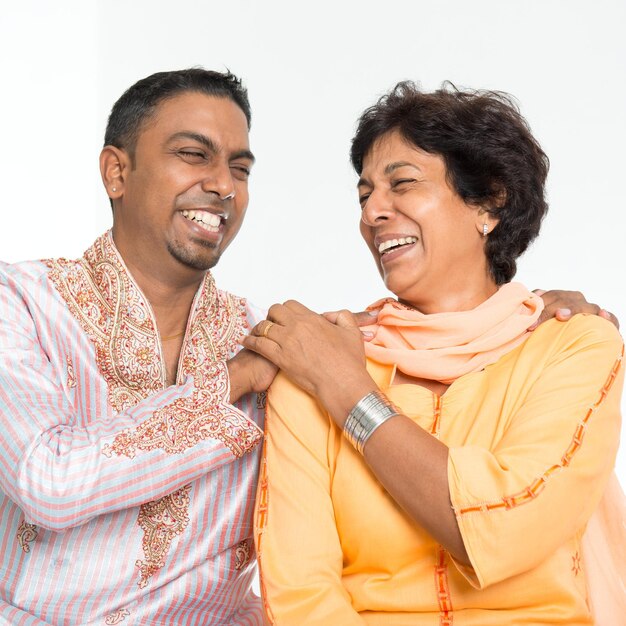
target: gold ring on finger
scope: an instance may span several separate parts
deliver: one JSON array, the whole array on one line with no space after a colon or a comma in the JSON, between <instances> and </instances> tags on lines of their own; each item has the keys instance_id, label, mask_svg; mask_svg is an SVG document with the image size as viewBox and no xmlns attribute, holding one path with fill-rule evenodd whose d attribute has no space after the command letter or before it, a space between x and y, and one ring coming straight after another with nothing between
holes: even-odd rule
<instances>
[{"instance_id":1,"label":"gold ring on finger","mask_svg":"<svg viewBox=\"0 0 626 626\"><path fill-rule=\"evenodd\" d=\"M268 338L268 334L271 328L274 324L274 323L268 320L267 319L267 323L264 326L262 333L263 338Z\"/></svg>"}]
</instances>

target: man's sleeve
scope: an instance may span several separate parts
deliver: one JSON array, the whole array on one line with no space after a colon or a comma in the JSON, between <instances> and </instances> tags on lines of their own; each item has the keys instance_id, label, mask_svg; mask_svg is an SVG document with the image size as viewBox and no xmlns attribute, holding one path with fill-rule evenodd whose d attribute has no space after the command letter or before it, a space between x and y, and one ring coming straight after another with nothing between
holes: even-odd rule
<instances>
[{"instance_id":1,"label":"man's sleeve","mask_svg":"<svg viewBox=\"0 0 626 626\"><path fill-rule=\"evenodd\" d=\"M269 391L266 419L266 441L258 492L255 519L255 533L261 578L261 588L268 619L272 624L290 626L364 625L364 621L352 607L350 598L342 583L342 551L336 529L334 513L330 495L330 478L327 454L329 430L328 418L312 398L294 385L284 375L279 374Z\"/></svg>"},{"instance_id":2,"label":"man's sleeve","mask_svg":"<svg viewBox=\"0 0 626 626\"><path fill-rule=\"evenodd\" d=\"M24 512L28 522L56 531L79 525L99 515L140 505L171 493L216 468L228 463L255 447L262 438L257 426L229 402L229 380L225 362L218 362L199 380L188 379L183 385L169 387L147 398L128 410L116 413L110 408L100 413L92 406L90 416L83 415L70 403L57 373L41 346L32 317L18 292L5 280L0 280L0 487ZM96 406L109 406L103 401Z\"/></svg>"},{"instance_id":3,"label":"man's sleeve","mask_svg":"<svg viewBox=\"0 0 626 626\"><path fill-rule=\"evenodd\" d=\"M474 446L452 447L449 454L448 477L452 504L472 567L457 566L472 585L482 588L524 572L536 566L585 525L600 500L614 464L620 433L620 399L623 380L623 345L618 333L609 323L602 320L578 316L563 329L559 347L542 363L537 362L535 367L544 369L511 417L504 436L492 451Z\"/></svg>"}]
</instances>

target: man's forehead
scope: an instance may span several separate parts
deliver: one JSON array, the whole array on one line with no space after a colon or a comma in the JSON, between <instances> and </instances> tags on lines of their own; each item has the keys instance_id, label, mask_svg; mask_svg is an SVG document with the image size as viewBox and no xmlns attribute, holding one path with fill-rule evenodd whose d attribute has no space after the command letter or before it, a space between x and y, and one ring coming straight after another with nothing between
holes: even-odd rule
<instances>
[{"instance_id":1,"label":"man's forehead","mask_svg":"<svg viewBox=\"0 0 626 626\"><path fill-rule=\"evenodd\" d=\"M157 105L153 113L147 120L140 132L139 136L152 131L166 136L173 135L183 130L193 130L204 133L217 133L235 138L239 141L245 141L247 146L248 134L247 120L243 111L236 103L229 98L211 95L194 91L187 91L166 98Z\"/></svg>"}]
</instances>

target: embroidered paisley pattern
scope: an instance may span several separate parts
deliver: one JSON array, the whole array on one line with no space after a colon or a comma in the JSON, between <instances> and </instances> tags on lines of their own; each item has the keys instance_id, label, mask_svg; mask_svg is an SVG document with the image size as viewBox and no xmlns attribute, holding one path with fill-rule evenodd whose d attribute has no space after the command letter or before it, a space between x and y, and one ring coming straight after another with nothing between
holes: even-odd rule
<instances>
[{"instance_id":1,"label":"embroidered paisley pattern","mask_svg":"<svg viewBox=\"0 0 626 626\"><path fill-rule=\"evenodd\" d=\"M34 542L38 535L37 526L29 523L23 520L18 528L16 537L20 546L25 553L30 553L30 544Z\"/></svg>"},{"instance_id":2,"label":"embroidered paisley pattern","mask_svg":"<svg viewBox=\"0 0 626 626\"><path fill-rule=\"evenodd\" d=\"M247 539L242 541L236 546L235 551L235 569L240 570L244 568L250 561L252 554L252 539Z\"/></svg>"},{"instance_id":3,"label":"embroidered paisley pattern","mask_svg":"<svg viewBox=\"0 0 626 626\"><path fill-rule=\"evenodd\" d=\"M164 384L156 325L148 305L123 264L114 246L109 232L96 241L83 258L77 261L62 259L45 261L50 269L49 277L62 296L71 312L89 337L94 346L98 367L107 384L110 404L116 411L122 411L162 388ZM141 357L149 354L150 358Z\"/></svg>"},{"instance_id":4,"label":"embroidered paisley pattern","mask_svg":"<svg viewBox=\"0 0 626 626\"><path fill-rule=\"evenodd\" d=\"M262 410L266 408L267 400L267 393L268 392L264 391L263 392L259 392L257 395L257 399L256 404L257 409Z\"/></svg>"},{"instance_id":5,"label":"embroidered paisley pattern","mask_svg":"<svg viewBox=\"0 0 626 626\"><path fill-rule=\"evenodd\" d=\"M150 577L164 565L166 555L174 538L185 530L189 522L189 514L190 494L191 486L188 485L161 499L143 504L138 519L138 523L144 532L142 545L146 560L138 560L136 564L142 574L139 584L141 588L146 586Z\"/></svg>"},{"instance_id":6,"label":"embroidered paisley pattern","mask_svg":"<svg viewBox=\"0 0 626 626\"><path fill-rule=\"evenodd\" d=\"M108 626L114 626L121 623L124 619L130 615L129 611L125 609L120 609L106 616L104 623Z\"/></svg>"},{"instance_id":7,"label":"embroidered paisley pattern","mask_svg":"<svg viewBox=\"0 0 626 626\"><path fill-rule=\"evenodd\" d=\"M137 452L159 449L171 454L181 453L203 440L212 438L222 441L237 458L256 447L263 437L259 428L239 413L225 406L229 394L226 361L238 348L237 340L245 333L247 326L245 300L217 290L208 271L193 304L179 362L178 383L192 377L194 386L191 393L158 410L148 419L134 428L123 431L102 451L106 456L121 455L133 458ZM47 260L50 279L93 344L99 370L107 383L109 403L117 411L124 410L165 387L165 371L155 319L150 306L129 273L117 251L109 232L99 238L79 261ZM190 485L163 498L140 506L138 522L144 533L142 545L145 558L135 561L141 573L139 585L145 588L150 577L162 567L173 540L185 530L189 522Z\"/></svg>"},{"instance_id":8,"label":"embroidered paisley pattern","mask_svg":"<svg viewBox=\"0 0 626 626\"><path fill-rule=\"evenodd\" d=\"M76 387L76 379L73 364L70 356L68 355L66 356L67 372L67 384L68 388L72 388Z\"/></svg>"},{"instance_id":9,"label":"embroidered paisley pattern","mask_svg":"<svg viewBox=\"0 0 626 626\"><path fill-rule=\"evenodd\" d=\"M116 437L112 445L104 445L103 453L109 457L115 454L133 458L137 450L149 451L158 448L172 454L183 452L203 440L210 438L217 438L223 441L231 450L235 456L239 457L254 447L259 441L259 431L250 428L249 423L230 410L220 410L219 404L223 402L228 393L227 369L225 363L221 362L211 363L193 377L195 387L191 398L179 398L172 403L156 411L153 416L135 428L125 430ZM210 406L212 413L206 413Z\"/></svg>"}]
</instances>

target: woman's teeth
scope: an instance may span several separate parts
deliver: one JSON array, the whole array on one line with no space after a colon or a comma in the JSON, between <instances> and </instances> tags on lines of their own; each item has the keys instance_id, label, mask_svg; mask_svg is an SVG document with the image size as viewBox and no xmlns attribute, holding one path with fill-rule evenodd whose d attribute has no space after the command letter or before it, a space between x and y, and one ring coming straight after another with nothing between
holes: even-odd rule
<instances>
[{"instance_id":1,"label":"woman's teeth","mask_svg":"<svg viewBox=\"0 0 626 626\"><path fill-rule=\"evenodd\" d=\"M182 214L186 219L193 221L201 227L210 232L218 232L221 221L219 216L206 211L184 210L183 209Z\"/></svg>"},{"instance_id":2,"label":"woman's teeth","mask_svg":"<svg viewBox=\"0 0 626 626\"><path fill-rule=\"evenodd\" d=\"M409 244L417 243L417 237L410 237L402 237L398 239L391 239L384 242L380 244L378 248L379 254L382 254L390 250L390 249Z\"/></svg>"}]
</instances>

